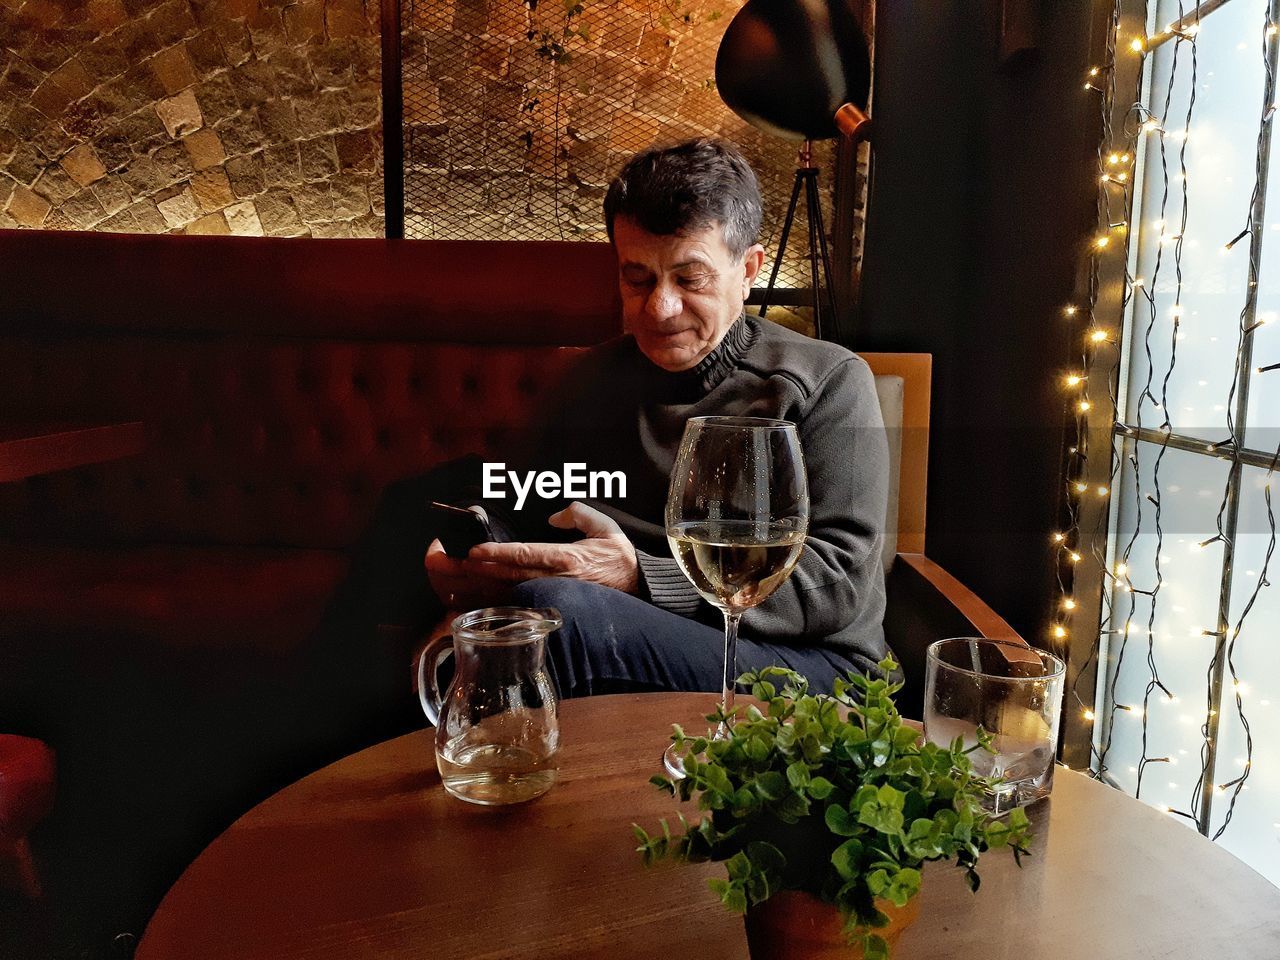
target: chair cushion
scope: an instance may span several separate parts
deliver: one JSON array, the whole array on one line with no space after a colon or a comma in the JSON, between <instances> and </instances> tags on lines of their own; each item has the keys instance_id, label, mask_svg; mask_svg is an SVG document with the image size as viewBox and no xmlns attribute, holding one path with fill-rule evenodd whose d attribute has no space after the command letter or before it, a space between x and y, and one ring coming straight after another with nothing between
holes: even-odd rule
<instances>
[{"instance_id":1,"label":"chair cushion","mask_svg":"<svg viewBox=\"0 0 1280 960\"><path fill-rule=\"evenodd\" d=\"M39 739L0 733L0 839L17 840L22 838L49 813L52 806L55 786L55 765L53 751Z\"/></svg>"},{"instance_id":2,"label":"chair cushion","mask_svg":"<svg viewBox=\"0 0 1280 960\"><path fill-rule=\"evenodd\" d=\"M900 479L902 452L902 438L904 387L903 377L894 375L877 375L874 379L886 431L890 460L890 479L884 543L882 549L883 568L888 571L897 552Z\"/></svg>"},{"instance_id":3,"label":"chair cushion","mask_svg":"<svg viewBox=\"0 0 1280 960\"><path fill-rule=\"evenodd\" d=\"M337 551L234 547L151 546L147 547L94 547L54 544L0 546L0 619L9 635L19 634L25 624L43 635L60 634L74 643L77 636L101 637L104 633L152 642L171 650L251 652L257 655L287 655L319 623L326 603L346 570L346 558Z\"/></svg>"}]
</instances>

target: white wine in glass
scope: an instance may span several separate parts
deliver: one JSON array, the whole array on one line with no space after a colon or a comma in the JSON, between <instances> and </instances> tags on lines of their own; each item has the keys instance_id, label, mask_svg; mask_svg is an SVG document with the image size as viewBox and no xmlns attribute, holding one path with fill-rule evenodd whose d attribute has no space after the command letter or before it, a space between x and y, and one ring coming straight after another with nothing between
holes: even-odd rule
<instances>
[{"instance_id":1,"label":"white wine in glass","mask_svg":"<svg viewBox=\"0 0 1280 960\"><path fill-rule=\"evenodd\" d=\"M673 552L684 574L705 599L724 610L743 611L763 601L789 576L802 552L806 533L789 521L767 522L713 520L677 524L667 533Z\"/></svg>"},{"instance_id":2,"label":"white wine in glass","mask_svg":"<svg viewBox=\"0 0 1280 960\"><path fill-rule=\"evenodd\" d=\"M726 624L721 706L726 714L732 712L737 671L736 648L739 623L744 612L767 599L789 577L802 553L809 522L809 500L803 456L794 424L774 419L739 417L701 417L687 422L672 475L665 517L668 540L679 567L702 597L722 611ZM673 744L664 757L665 768L675 777L684 773Z\"/></svg>"}]
</instances>

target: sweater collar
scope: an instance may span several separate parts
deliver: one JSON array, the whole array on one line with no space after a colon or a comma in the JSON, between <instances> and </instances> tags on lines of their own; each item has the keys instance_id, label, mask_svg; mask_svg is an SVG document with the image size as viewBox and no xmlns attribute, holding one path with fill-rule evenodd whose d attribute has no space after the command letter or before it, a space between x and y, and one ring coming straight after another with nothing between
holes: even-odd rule
<instances>
[{"instance_id":1,"label":"sweater collar","mask_svg":"<svg viewBox=\"0 0 1280 960\"><path fill-rule=\"evenodd\" d=\"M745 315L741 315L725 334L718 345L690 369L672 373L647 363L662 393L671 391L673 395L689 398L705 395L715 389L729 374L754 341L756 334L756 328Z\"/></svg>"},{"instance_id":2,"label":"sweater collar","mask_svg":"<svg viewBox=\"0 0 1280 960\"><path fill-rule=\"evenodd\" d=\"M704 391L709 392L725 379L754 340L754 329L744 315L740 315L715 348L688 372Z\"/></svg>"}]
</instances>

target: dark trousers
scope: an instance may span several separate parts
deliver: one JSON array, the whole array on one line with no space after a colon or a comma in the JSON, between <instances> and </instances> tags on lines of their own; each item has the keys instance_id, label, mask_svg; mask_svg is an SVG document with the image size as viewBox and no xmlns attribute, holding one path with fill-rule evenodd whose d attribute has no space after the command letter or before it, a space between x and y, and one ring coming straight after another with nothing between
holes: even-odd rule
<instances>
[{"instance_id":1,"label":"dark trousers","mask_svg":"<svg viewBox=\"0 0 1280 960\"><path fill-rule=\"evenodd\" d=\"M548 639L548 664L561 697L625 692L682 691L718 692L721 688L725 640L721 629L665 611L639 598L596 584L556 576L523 582L515 588L513 602L521 606L557 608L565 625ZM812 690L829 692L835 678L856 666L832 651L813 646L799 647L764 643L740 637L737 646L738 673L771 665L786 666L808 677Z\"/></svg>"}]
</instances>

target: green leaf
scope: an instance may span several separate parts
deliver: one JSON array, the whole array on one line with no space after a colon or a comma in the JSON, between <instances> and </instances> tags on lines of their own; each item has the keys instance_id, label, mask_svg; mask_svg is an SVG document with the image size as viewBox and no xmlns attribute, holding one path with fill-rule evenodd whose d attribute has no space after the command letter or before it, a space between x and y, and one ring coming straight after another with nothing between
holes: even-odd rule
<instances>
[{"instance_id":1,"label":"green leaf","mask_svg":"<svg viewBox=\"0 0 1280 960\"><path fill-rule=\"evenodd\" d=\"M881 806L899 811L903 809L905 798L905 794L888 784L884 784L879 789L877 793L877 797Z\"/></svg>"},{"instance_id":2,"label":"green leaf","mask_svg":"<svg viewBox=\"0 0 1280 960\"><path fill-rule=\"evenodd\" d=\"M914 728L903 726L894 734L893 740L895 748L899 750L905 750L916 744L921 734Z\"/></svg>"},{"instance_id":3,"label":"green leaf","mask_svg":"<svg viewBox=\"0 0 1280 960\"><path fill-rule=\"evenodd\" d=\"M1015 807L1008 815L1007 822L1012 829L1019 832L1024 831L1029 828L1030 822L1025 809L1021 807Z\"/></svg>"},{"instance_id":4,"label":"green leaf","mask_svg":"<svg viewBox=\"0 0 1280 960\"><path fill-rule=\"evenodd\" d=\"M885 784L875 798L865 801L858 811L858 822L885 834L900 835L904 824L904 818L901 809L904 794ZM859 791L859 796L863 795L863 791Z\"/></svg>"},{"instance_id":5,"label":"green leaf","mask_svg":"<svg viewBox=\"0 0 1280 960\"><path fill-rule=\"evenodd\" d=\"M916 869L908 867L898 870L882 895L899 907L904 907L908 901L919 892L921 881L921 873Z\"/></svg>"},{"instance_id":6,"label":"green leaf","mask_svg":"<svg viewBox=\"0 0 1280 960\"><path fill-rule=\"evenodd\" d=\"M760 681L753 684L752 689L752 695L760 700L767 701L774 699L777 694L776 688L773 684L766 681Z\"/></svg>"},{"instance_id":7,"label":"green leaf","mask_svg":"<svg viewBox=\"0 0 1280 960\"><path fill-rule=\"evenodd\" d=\"M809 795L815 799L821 800L826 798L831 794L834 789L834 784L829 780L820 776L810 778L808 789Z\"/></svg>"},{"instance_id":8,"label":"green leaf","mask_svg":"<svg viewBox=\"0 0 1280 960\"><path fill-rule=\"evenodd\" d=\"M858 832L857 823L845 808L836 803L827 807L824 814L824 820L829 830L838 836L852 837Z\"/></svg>"},{"instance_id":9,"label":"green leaf","mask_svg":"<svg viewBox=\"0 0 1280 960\"><path fill-rule=\"evenodd\" d=\"M746 846L746 852L753 866L758 870L765 873L780 873L786 867L786 859L782 852L775 845L762 841L751 841Z\"/></svg>"},{"instance_id":10,"label":"green leaf","mask_svg":"<svg viewBox=\"0 0 1280 960\"><path fill-rule=\"evenodd\" d=\"M890 960L889 948L887 942L877 934L867 934L863 940L863 960Z\"/></svg>"},{"instance_id":11,"label":"green leaf","mask_svg":"<svg viewBox=\"0 0 1280 960\"><path fill-rule=\"evenodd\" d=\"M809 768L807 764L801 761L796 761L788 765L786 774L789 784L798 790L810 785L811 777Z\"/></svg>"},{"instance_id":12,"label":"green leaf","mask_svg":"<svg viewBox=\"0 0 1280 960\"><path fill-rule=\"evenodd\" d=\"M675 783L666 777L661 775L656 774L650 777L649 782L653 785L670 793L674 794L675 790Z\"/></svg>"},{"instance_id":13,"label":"green leaf","mask_svg":"<svg viewBox=\"0 0 1280 960\"><path fill-rule=\"evenodd\" d=\"M757 763L762 763L768 758L770 751L770 744L763 738L758 738L754 737L747 740L744 749L748 757Z\"/></svg>"},{"instance_id":14,"label":"green leaf","mask_svg":"<svg viewBox=\"0 0 1280 960\"><path fill-rule=\"evenodd\" d=\"M809 814L811 806L809 800L803 793L793 793L786 796L777 806L775 812L779 819L786 823L793 823Z\"/></svg>"},{"instance_id":15,"label":"green leaf","mask_svg":"<svg viewBox=\"0 0 1280 960\"><path fill-rule=\"evenodd\" d=\"M768 800L776 801L782 799L788 792L787 780L782 774L776 771L766 771L758 776L756 780L756 787L762 797Z\"/></svg>"},{"instance_id":16,"label":"green leaf","mask_svg":"<svg viewBox=\"0 0 1280 960\"><path fill-rule=\"evenodd\" d=\"M966 871L965 880L973 893L977 893L980 887L981 879L975 870L971 868Z\"/></svg>"},{"instance_id":17,"label":"green leaf","mask_svg":"<svg viewBox=\"0 0 1280 960\"><path fill-rule=\"evenodd\" d=\"M848 881L852 880L859 874L859 862L863 848L861 843L854 838L846 841L836 848L831 855L830 859L842 879Z\"/></svg>"},{"instance_id":18,"label":"green leaf","mask_svg":"<svg viewBox=\"0 0 1280 960\"><path fill-rule=\"evenodd\" d=\"M883 895L889 886L889 875L886 869L880 868L873 871L867 875L867 881L868 887L872 894L878 897Z\"/></svg>"}]
</instances>

